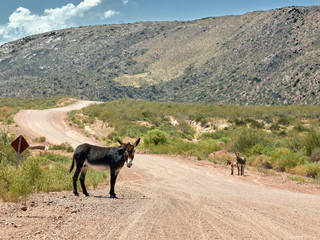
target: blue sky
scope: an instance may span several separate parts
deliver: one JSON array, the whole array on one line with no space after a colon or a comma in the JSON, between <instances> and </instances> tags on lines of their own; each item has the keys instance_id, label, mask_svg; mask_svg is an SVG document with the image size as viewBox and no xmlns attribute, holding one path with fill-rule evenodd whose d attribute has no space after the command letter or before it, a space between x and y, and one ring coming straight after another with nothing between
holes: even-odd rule
<instances>
[{"instance_id":1,"label":"blue sky","mask_svg":"<svg viewBox=\"0 0 320 240\"><path fill-rule=\"evenodd\" d=\"M63 28L89 25L106 24L115 24L136 22L143 21L159 21L192 20L207 17L229 15L237 15L258 10L266 10L290 6L299 6L320 5L320 0L219 0L7 0L1 0L0 17L0 45L4 43L30 35Z\"/></svg>"}]
</instances>

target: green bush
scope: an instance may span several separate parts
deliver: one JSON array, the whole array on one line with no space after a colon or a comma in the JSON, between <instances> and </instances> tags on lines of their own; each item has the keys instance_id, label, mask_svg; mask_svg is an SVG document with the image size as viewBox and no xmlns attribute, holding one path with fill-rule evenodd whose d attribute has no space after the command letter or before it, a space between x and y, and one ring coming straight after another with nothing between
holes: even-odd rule
<instances>
[{"instance_id":1,"label":"green bush","mask_svg":"<svg viewBox=\"0 0 320 240\"><path fill-rule=\"evenodd\" d=\"M121 138L119 137L118 132L114 131L113 131L112 132L108 134L108 139L109 139L113 142L115 142L119 139Z\"/></svg>"},{"instance_id":2,"label":"green bush","mask_svg":"<svg viewBox=\"0 0 320 240\"><path fill-rule=\"evenodd\" d=\"M320 148L315 148L317 149L313 150L313 152L309 159L309 162L314 163L318 162L319 164L320 162Z\"/></svg>"},{"instance_id":3,"label":"green bush","mask_svg":"<svg viewBox=\"0 0 320 240\"><path fill-rule=\"evenodd\" d=\"M279 131L280 129L280 128L279 124L275 123L276 124L272 124L269 129L272 131Z\"/></svg>"},{"instance_id":4,"label":"green bush","mask_svg":"<svg viewBox=\"0 0 320 240\"><path fill-rule=\"evenodd\" d=\"M272 147L266 144L257 144L253 146L246 151L247 155L251 156L252 155L269 155L274 151L274 147Z\"/></svg>"},{"instance_id":5,"label":"green bush","mask_svg":"<svg viewBox=\"0 0 320 240\"><path fill-rule=\"evenodd\" d=\"M46 137L44 136L40 136L42 137L36 138L35 137L34 142L41 143L45 142L46 141Z\"/></svg>"},{"instance_id":6,"label":"green bush","mask_svg":"<svg viewBox=\"0 0 320 240\"><path fill-rule=\"evenodd\" d=\"M306 173L306 177L314 178L318 178L316 177L320 176L320 165L318 164L307 164L306 166L307 170Z\"/></svg>"},{"instance_id":7,"label":"green bush","mask_svg":"<svg viewBox=\"0 0 320 240\"><path fill-rule=\"evenodd\" d=\"M231 151L235 151L244 152L250 148L258 144L264 144L267 137L267 133L266 133L262 130L249 128L243 127L245 128L240 128L235 130L230 136L230 149Z\"/></svg>"},{"instance_id":8,"label":"green bush","mask_svg":"<svg viewBox=\"0 0 320 240\"><path fill-rule=\"evenodd\" d=\"M287 148L294 152L298 152L304 149L303 141L301 141L302 136L298 133L292 133L294 134L290 134L287 138L284 138L281 142L281 146L285 148Z\"/></svg>"},{"instance_id":9,"label":"green bush","mask_svg":"<svg viewBox=\"0 0 320 240\"><path fill-rule=\"evenodd\" d=\"M62 143L58 145L54 145L50 146L50 148L48 149L53 150L63 150L69 152L73 152L74 150L70 144L70 143L65 142L63 143Z\"/></svg>"},{"instance_id":10,"label":"green bush","mask_svg":"<svg viewBox=\"0 0 320 240\"><path fill-rule=\"evenodd\" d=\"M145 144L148 145L152 144L154 145L163 144L167 144L169 139L169 137L167 133L159 129L154 129L149 131L148 131L146 135L144 141L145 139Z\"/></svg>"},{"instance_id":11,"label":"green bush","mask_svg":"<svg viewBox=\"0 0 320 240\"><path fill-rule=\"evenodd\" d=\"M290 125L290 124L292 120L293 119L288 118L290 117L285 116L281 116L277 122L277 124L283 125L287 126Z\"/></svg>"},{"instance_id":12,"label":"green bush","mask_svg":"<svg viewBox=\"0 0 320 240\"><path fill-rule=\"evenodd\" d=\"M202 133L199 137L199 139L205 140L206 139L213 139L217 140L221 138L222 138L222 134L219 132L216 132L212 133Z\"/></svg>"},{"instance_id":13,"label":"green bush","mask_svg":"<svg viewBox=\"0 0 320 240\"><path fill-rule=\"evenodd\" d=\"M263 122L259 122L256 120L252 118L247 118L245 121L248 123L250 123L250 127L258 129L262 129L264 127L264 123Z\"/></svg>"},{"instance_id":14,"label":"green bush","mask_svg":"<svg viewBox=\"0 0 320 240\"><path fill-rule=\"evenodd\" d=\"M300 153L293 153L290 149L284 148L279 148L281 149L277 149L271 156L272 158L271 160L273 169L284 172L289 172L290 170L298 165L301 165L305 163L305 157Z\"/></svg>"},{"instance_id":15,"label":"green bush","mask_svg":"<svg viewBox=\"0 0 320 240\"><path fill-rule=\"evenodd\" d=\"M307 163L309 164L299 165L298 165L290 171L290 173L302 176L316 179L317 178L320 176L320 165L316 163Z\"/></svg>"},{"instance_id":16,"label":"green bush","mask_svg":"<svg viewBox=\"0 0 320 240\"><path fill-rule=\"evenodd\" d=\"M320 131L311 130L306 136L304 139L304 143L306 150L306 154L310 157L314 149L319 148L320 148Z\"/></svg>"},{"instance_id":17,"label":"green bush","mask_svg":"<svg viewBox=\"0 0 320 240\"><path fill-rule=\"evenodd\" d=\"M43 167L43 172L42 177L43 178L39 179L39 183L41 191L48 192L55 191L68 190L72 190L72 177L73 175L69 173L68 168L70 163L56 161L58 162L48 162L48 164ZM60 158L58 154L58 158L63 159L63 156L61 157ZM42 160L46 161L46 157Z\"/></svg>"}]
</instances>

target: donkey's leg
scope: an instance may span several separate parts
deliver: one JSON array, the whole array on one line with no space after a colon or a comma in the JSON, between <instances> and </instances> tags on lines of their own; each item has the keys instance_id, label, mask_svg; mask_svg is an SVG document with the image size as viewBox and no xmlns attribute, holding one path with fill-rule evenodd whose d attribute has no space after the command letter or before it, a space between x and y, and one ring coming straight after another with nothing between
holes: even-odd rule
<instances>
[{"instance_id":1,"label":"donkey's leg","mask_svg":"<svg viewBox=\"0 0 320 240\"><path fill-rule=\"evenodd\" d=\"M77 196L79 196L77 189L77 180L81 170L77 167L73 177L73 193Z\"/></svg>"},{"instance_id":2,"label":"donkey's leg","mask_svg":"<svg viewBox=\"0 0 320 240\"><path fill-rule=\"evenodd\" d=\"M116 195L114 191L114 188L118 174L118 172L114 171L111 170L110 185L110 190L109 195L110 193L110 198L116 198Z\"/></svg>"},{"instance_id":3,"label":"donkey's leg","mask_svg":"<svg viewBox=\"0 0 320 240\"><path fill-rule=\"evenodd\" d=\"M81 172L80 179L81 186L83 191L83 194L88 197L89 195L86 189L85 184L85 178L87 169L84 170L84 168Z\"/></svg>"},{"instance_id":4,"label":"donkey's leg","mask_svg":"<svg viewBox=\"0 0 320 240\"><path fill-rule=\"evenodd\" d=\"M233 170L234 166L231 166L231 175L233 175Z\"/></svg>"},{"instance_id":5,"label":"donkey's leg","mask_svg":"<svg viewBox=\"0 0 320 240\"><path fill-rule=\"evenodd\" d=\"M243 164L241 164L241 175L244 176L244 169L245 165Z\"/></svg>"},{"instance_id":6,"label":"donkey's leg","mask_svg":"<svg viewBox=\"0 0 320 240\"><path fill-rule=\"evenodd\" d=\"M240 170L241 170L239 166L239 164L237 164L238 173L238 177L240 174Z\"/></svg>"}]
</instances>

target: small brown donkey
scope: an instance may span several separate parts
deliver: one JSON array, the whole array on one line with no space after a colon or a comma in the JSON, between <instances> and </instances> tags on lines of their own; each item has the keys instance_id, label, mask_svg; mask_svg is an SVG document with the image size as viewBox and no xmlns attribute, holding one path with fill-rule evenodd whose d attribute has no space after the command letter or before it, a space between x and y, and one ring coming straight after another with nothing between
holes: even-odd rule
<instances>
[{"instance_id":1,"label":"small brown donkey","mask_svg":"<svg viewBox=\"0 0 320 240\"><path fill-rule=\"evenodd\" d=\"M238 172L238 176L239 174L239 164L241 167L241 176L244 176L244 170L246 162L246 158L244 157L240 157L240 153L239 152L235 152L237 162Z\"/></svg>"}]
</instances>

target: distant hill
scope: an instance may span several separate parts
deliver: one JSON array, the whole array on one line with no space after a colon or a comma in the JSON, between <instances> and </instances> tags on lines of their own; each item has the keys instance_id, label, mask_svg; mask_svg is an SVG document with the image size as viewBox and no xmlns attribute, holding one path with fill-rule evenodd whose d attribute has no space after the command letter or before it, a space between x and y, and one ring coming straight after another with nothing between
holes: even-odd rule
<instances>
[{"instance_id":1,"label":"distant hill","mask_svg":"<svg viewBox=\"0 0 320 240\"><path fill-rule=\"evenodd\" d=\"M165 101L196 102L213 102L219 104L320 104L320 6L309 7L289 7L267 11L259 11L236 16L213 17L194 21L156 22L145 22L128 24L93 26L65 29L27 37L0 46L0 97L45 97L59 95L74 96L94 100L109 100L126 97Z\"/></svg>"}]
</instances>

